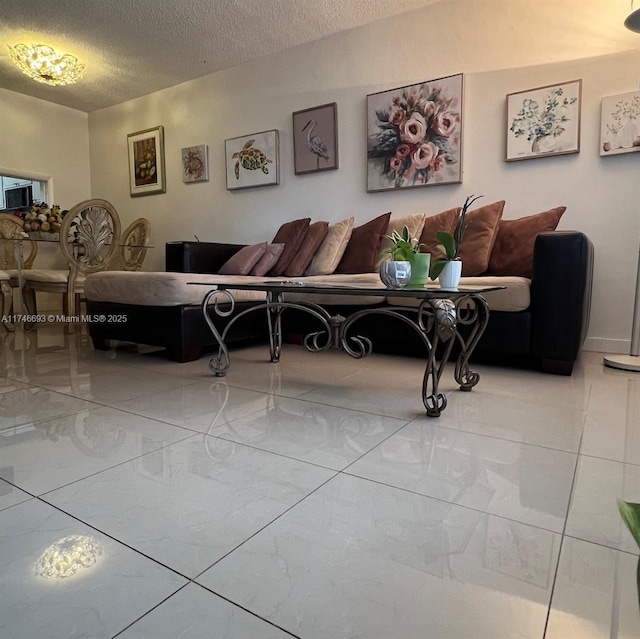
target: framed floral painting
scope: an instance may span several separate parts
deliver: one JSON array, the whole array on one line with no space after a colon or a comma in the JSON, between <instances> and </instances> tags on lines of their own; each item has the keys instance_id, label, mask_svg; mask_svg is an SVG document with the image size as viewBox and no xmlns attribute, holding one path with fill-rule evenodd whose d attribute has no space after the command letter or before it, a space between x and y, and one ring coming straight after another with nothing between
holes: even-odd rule
<instances>
[{"instance_id":1,"label":"framed floral painting","mask_svg":"<svg viewBox=\"0 0 640 639\"><path fill-rule=\"evenodd\" d=\"M601 125L601 136L600 155L604 156L635 152L640 151L640 91L627 93L602 98Z\"/></svg>"},{"instance_id":2,"label":"framed floral painting","mask_svg":"<svg viewBox=\"0 0 640 639\"><path fill-rule=\"evenodd\" d=\"M568 82L536 88L507 95L506 101L507 121L506 148L506 161L512 161L577 153L580 149L580 125L582 80Z\"/></svg>"},{"instance_id":3,"label":"framed floral painting","mask_svg":"<svg viewBox=\"0 0 640 639\"><path fill-rule=\"evenodd\" d=\"M184 183L188 183L208 181L208 149L207 145L197 145L199 146L186 147L181 149L182 168L182 179Z\"/></svg>"},{"instance_id":4,"label":"framed floral painting","mask_svg":"<svg viewBox=\"0 0 640 639\"><path fill-rule=\"evenodd\" d=\"M261 132L225 140L226 175L227 189L232 190L279 184L279 138L277 129Z\"/></svg>"},{"instance_id":5,"label":"framed floral painting","mask_svg":"<svg viewBox=\"0 0 640 639\"><path fill-rule=\"evenodd\" d=\"M462 182L462 127L463 75L459 74L372 94L367 96L367 190L370 192Z\"/></svg>"},{"instance_id":6,"label":"framed floral painting","mask_svg":"<svg viewBox=\"0 0 640 639\"><path fill-rule=\"evenodd\" d=\"M129 159L130 197L141 196L165 192L164 132L163 125L127 135Z\"/></svg>"}]
</instances>

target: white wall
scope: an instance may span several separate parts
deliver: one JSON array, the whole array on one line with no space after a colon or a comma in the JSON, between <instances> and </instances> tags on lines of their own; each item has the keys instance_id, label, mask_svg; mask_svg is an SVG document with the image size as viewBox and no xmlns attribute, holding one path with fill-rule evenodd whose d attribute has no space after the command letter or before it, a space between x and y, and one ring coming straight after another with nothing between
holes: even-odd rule
<instances>
[{"instance_id":1,"label":"white wall","mask_svg":"<svg viewBox=\"0 0 640 639\"><path fill-rule=\"evenodd\" d=\"M0 90L0 174L16 175L49 181L49 204L58 204L67 210L81 201L91 197L88 114L6 90ZM38 243L37 267L45 268L66 266L57 244Z\"/></svg>"},{"instance_id":2,"label":"white wall","mask_svg":"<svg viewBox=\"0 0 640 639\"><path fill-rule=\"evenodd\" d=\"M628 352L636 262L640 236L638 154L599 158L600 97L635 90L640 66L640 51L543 65L507 69L527 58L515 47L519 31L499 23L494 31L476 1L474 19L460 28L448 5L401 16L264 58L89 115L93 196L113 201L125 225L140 215L151 219L153 251L144 268L162 270L166 240L191 239L248 242L271 240L281 222L303 216L334 221L353 214L360 223L390 209L396 215L422 211L432 214L463 202L466 194L484 194L484 203L506 199L506 218L515 218L560 205L568 206L559 228L582 230L596 246L596 269L591 323L587 347L612 352ZM365 124L366 94L460 72L465 72L464 183L372 194L366 193ZM582 78L583 84L581 154L511 163L504 163L505 127L504 103L507 93ZM335 101L338 105L340 170L294 176L291 124L291 112ZM231 192L225 189L224 139L269 129L280 130L281 185ZM167 193L130 199L127 168L127 134L158 125L165 126ZM180 148L199 144L209 144L210 182L184 185L181 180Z\"/></svg>"}]
</instances>

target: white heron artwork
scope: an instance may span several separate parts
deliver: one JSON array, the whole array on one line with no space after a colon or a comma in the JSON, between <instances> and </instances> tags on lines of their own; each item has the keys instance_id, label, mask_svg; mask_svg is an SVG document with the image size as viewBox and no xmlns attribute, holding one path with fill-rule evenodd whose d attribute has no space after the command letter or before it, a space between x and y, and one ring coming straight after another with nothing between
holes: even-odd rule
<instances>
[{"instance_id":1,"label":"white heron artwork","mask_svg":"<svg viewBox=\"0 0 640 639\"><path fill-rule=\"evenodd\" d=\"M318 135L313 135L313 131L317 125L316 120L310 119L301 131L307 131L307 146L310 152L316 156L316 168L320 169L320 158L327 160L329 160L329 156L326 145Z\"/></svg>"},{"instance_id":2,"label":"white heron artwork","mask_svg":"<svg viewBox=\"0 0 640 639\"><path fill-rule=\"evenodd\" d=\"M293 113L294 149L295 174L310 173L338 168L337 129L337 105L333 103Z\"/></svg>"}]
</instances>

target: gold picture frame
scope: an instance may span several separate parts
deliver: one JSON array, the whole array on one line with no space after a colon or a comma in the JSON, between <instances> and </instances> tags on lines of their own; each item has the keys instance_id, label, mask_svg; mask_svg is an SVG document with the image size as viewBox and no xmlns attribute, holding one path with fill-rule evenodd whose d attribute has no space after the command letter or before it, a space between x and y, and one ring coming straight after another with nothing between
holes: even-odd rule
<instances>
[{"instance_id":1,"label":"gold picture frame","mask_svg":"<svg viewBox=\"0 0 640 639\"><path fill-rule=\"evenodd\" d=\"M158 126L127 135L128 145L130 197L136 197L166 192L165 179L164 138L164 126Z\"/></svg>"}]
</instances>

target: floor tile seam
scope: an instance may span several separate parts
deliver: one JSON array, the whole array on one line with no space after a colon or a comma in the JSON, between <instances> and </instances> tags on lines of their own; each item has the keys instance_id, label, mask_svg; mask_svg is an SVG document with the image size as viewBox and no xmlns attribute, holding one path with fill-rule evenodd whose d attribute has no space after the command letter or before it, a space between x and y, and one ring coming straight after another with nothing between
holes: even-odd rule
<instances>
[{"instance_id":1,"label":"floor tile seam","mask_svg":"<svg viewBox=\"0 0 640 639\"><path fill-rule=\"evenodd\" d=\"M325 401L321 401L314 399L304 398L309 393L315 392L324 387L320 387L309 391L306 391L299 396L293 397L289 397L289 399L295 399L308 402L340 409L356 411L368 415L385 418L401 420L407 422L423 415L418 415L418 416L409 418L396 415L391 415L358 409L349 408L335 404L331 404Z\"/></svg>"},{"instance_id":2,"label":"floor tile seam","mask_svg":"<svg viewBox=\"0 0 640 639\"><path fill-rule=\"evenodd\" d=\"M191 581L193 583L227 602L253 616L284 632L288 635L296 639L301 639L303 638L297 635L263 616L240 604L232 599L195 580L203 573L200 573L200 575Z\"/></svg>"},{"instance_id":3,"label":"floor tile seam","mask_svg":"<svg viewBox=\"0 0 640 639\"><path fill-rule=\"evenodd\" d=\"M574 534L564 533L563 536L567 538L579 541L603 548L609 550L622 553L638 559L640 560L640 547L637 552L630 551L625 549L613 546L606 543L596 541Z\"/></svg>"},{"instance_id":4,"label":"floor tile seam","mask_svg":"<svg viewBox=\"0 0 640 639\"><path fill-rule=\"evenodd\" d=\"M44 499L40 496L36 496L35 499L44 504L52 508L99 533L119 544L172 572L180 577L186 579L188 583L194 580L176 569L134 547L122 540L83 519Z\"/></svg>"},{"instance_id":5,"label":"floor tile seam","mask_svg":"<svg viewBox=\"0 0 640 639\"><path fill-rule=\"evenodd\" d=\"M603 457L593 454L579 453L579 457L583 457L587 458L616 463L626 466L640 467L640 462L636 463L637 462L623 461L609 457Z\"/></svg>"},{"instance_id":6,"label":"floor tile seam","mask_svg":"<svg viewBox=\"0 0 640 639\"><path fill-rule=\"evenodd\" d=\"M241 446L286 459L336 473L342 472L341 470L320 464L320 463L301 459L287 454L274 451L251 444L239 441L219 435L215 435L208 433L204 433L200 431L193 431L198 435L215 438L226 442L230 442Z\"/></svg>"},{"instance_id":7,"label":"floor tile seam","mask_svg":"<svg viewBox=\"0 0 640 639\"><path fill-rule=\"evenodd\" d=\"M251 534L198 573L192 580L201 585L197 580L206 572L212 568L270 526L280 519L323 487L341 474L340 471L334 471L333 475L322 482L284 510Z\"/></svg>"},{"instance_id":8,"label":"floor tile seam","mask_svg":"<svg viewBox=\"0 0 640 639\"><path fill-rule=\"evenodd\" d=\"M108 467L98 470L80 478L78 478L56 487L34 495L36 497L42 497L56 491L101 474L152 454L171 446L181 443L196 436L195 432L194 434L188 434L184 437L178 440L164 444L156 448L145 453L140 454L125 460L123 460ZM16 487L26 492L25 489L15 484Z\"/></svg>"},{"instance_id":9,"label":"floor tile seam","mask_svg":"<svg viewBox=\"0 0 640 639\"><path fill-rule=\"evenodd\" d=\"M339 474L370 482L396 490L425 498L430 499L446 504L458 507L507 521L537 529L560 537L562 533L540 525L515 519L502 515L484 510L468 505L458 503L434 496L425 494L417 491L387 483L382 481L340 470Z\"/></svg>"},{"instance_id":10,"label":"floor tile seam","mask_svg":"<svg viewBox=\"0 0 640 639\"><path fill-rule=\"evenodd\" d=\"M77 415L82 412L88 410L94 410L94 408L85 406L77 410L73 410L70 412L65 412L61 414L44 417L40 418L32 419L5 427L0 428L0 433L4 430L32 425L36 426L43 423ZM105 406L89 400L84 400L80 399L80 401L86 402L90 404L96 404L96 408L114 408L111 406ZM78 399L80 398L73 397L73 399Z\"/></svg>"},{"instance_id":11,"label":"floor tile seam","mask_svg":"<svg viewBox=\"0 0 640 639\"><path fill-rule=\"evenodd\" d=\"M527 446L565 453L572 455L579 455L578 450L568 450L564 448L559 448L552 446L544 445L535 443L509 439L495 435L481 433L474 431L465 430L447 425L434 424L434 426L451 431L474 435L483 438L487 438L509 443ZM483 422L470 422L480 426L487 425ZM412 423L416 421L415 418Z\"/></svg>"},{"instance_id":12,"label":"floor tile seam","mask_svg":"<svg viewBox=\"0 0 640 639\"><path fill-rule=\"evenodd\" d=\"M189 584L194 583L191 579L189 581L181 586L175 591L167 596L158 603L149 609L115 634L110 637L110 639L115 639L120 636L126 631L145 617L152 612L158 608L179 592L186 588Z\"/></svg>"},{"instance_id":13,"label":"floor tile seam","mask_svg":"<svg viewBox=\"0 0 640 639\"><path fill-rule=\"evenodd\" d=\"M560 565L565 538L569 514L571 510L576 482L580 457L580 452L584 435L584 431L586 420L586 410L582 422L582 428L578 445L578 453L576 457L569 493L569 497L565 512L563 528L561 533L556 563L553 577L550 589L543 634L543 639L547 638L546 637L551 614L557 580L560 569Z\"/></svg>"}]
</instances>

